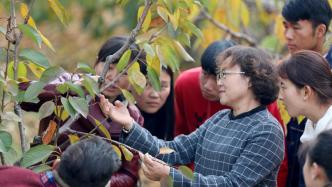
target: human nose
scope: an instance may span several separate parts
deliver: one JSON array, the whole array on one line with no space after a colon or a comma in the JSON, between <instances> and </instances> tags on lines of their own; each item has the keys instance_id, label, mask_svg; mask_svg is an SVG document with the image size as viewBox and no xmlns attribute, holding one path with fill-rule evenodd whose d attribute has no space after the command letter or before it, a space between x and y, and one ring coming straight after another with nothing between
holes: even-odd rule
<instances>
[{"instance_id":1,"label":"human nose","mask_svg":"<svg viewBox=\"0 0 332 187\"><path fill-rule=\"evenodd\" d=\"M285 32L284 34L286 39L288 40L292 40L294 36L294 32L293 29L291 29L287 28L289 29L285 29L284 33Z\"/></svg>"}]
</instances>

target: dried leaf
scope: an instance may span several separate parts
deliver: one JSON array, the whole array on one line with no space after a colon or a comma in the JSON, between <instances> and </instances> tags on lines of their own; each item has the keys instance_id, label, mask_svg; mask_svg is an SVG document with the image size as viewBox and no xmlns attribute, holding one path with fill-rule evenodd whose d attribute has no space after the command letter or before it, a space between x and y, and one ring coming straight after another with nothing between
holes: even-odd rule
<instances>
[{"instance_id":1,"label":"dried leaf","mask_svg":"<svg viewBox=\"0 0 332 187\"><path fill-rule=\"evenodd\" d=\"M48 144L52 141L53 137L55 134L57 127L57 125L55 121L51 120L50 121L48 127L45 132L42 138L42 140L43 144L47 145Z\"/></svg>"},{"instance_id":2,"label":"dried leaf","mask_svg":"<svg viewBox=\"0 0 332 187\"><path fill-rule=\"evenodd\" d=\"M115 152L118 156L121 161L122 155L122 154L120 150L116 145L112 145Z\"/></svg>"}]
</instances>

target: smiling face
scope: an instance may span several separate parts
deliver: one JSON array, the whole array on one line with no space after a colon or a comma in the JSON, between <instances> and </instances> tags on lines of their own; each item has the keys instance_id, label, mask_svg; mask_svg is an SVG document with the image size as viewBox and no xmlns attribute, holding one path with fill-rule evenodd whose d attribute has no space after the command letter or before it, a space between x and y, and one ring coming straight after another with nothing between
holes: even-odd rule
<instances>
[{"instance_id":1,"label":"smiling face","mask_svg":"<svg viewBox=\"0 0 332 187\"><path fill-rule=\"evenodd\" d=\"M128 75L124 74L116 81L115 81L114 85L109 87L103 91L103 94L112 101L118 96L122 94L120 88L124 89L128 89L129 85ZM105 82L102 85L102 87L114 80L114 79L118 74L117 70L116 69L116 64L110 64L110 66L105 78ZM104 65L104 63L97 63L95 67L96 73L96 74L101 76Z\"/></svg>"},{"instance_id":2,"label":"smiling face","mask_svg":"<svg viewBox=\"0 0 332 187\"><path fill-rule=\"evenodd\" d=\"M152 86L148 84L141 95L139 95L134 91L133 90L133 94L136 100L137 104L138 107L144 112L152 114L158 112L160 109L165 103L170 93L171 85L171 78L169 74L164 71L161 71L161 78L160 76L161 82L161 91L155 91Z\"/></svg>"},{"instance_id":3,"label":"smiling face","mask_svg":"<svg viewBox=\"0 0 332 187\"><path fill-rule=\"evenodd\" d=\"M288 112L291 117L297 117L295 116L303 115L303 99L302 101L303 96L300 89L295 86L289 79L280 78L280 86L279 99L283 101Z\"/></svg>"},{"instance_id":4,"label":"smiling face","mask_svg":"<svg viewBox=\"0 0 332 187\"><path fill-rule=\"evenodd\" d=\"M305 49L306 50L311 50L315 51L320 52L322 47L322 38L324 35L324 33L322 33L322 27L326 27L325 26L321 24L314 29L312 23L308 20L300 20L296 22L289 22L285 20L284 19L283 25L284 23L284 36L285 36L288 48L291 54L293 54L297 51Z\"/></svg>"},{"instance_id":5,"label":"smiling face","mask_svg":"<svg viewBox=\"0 0 332 187\"><path fill-rule=\"evenodd\" d=\"M204 98L210 101L218 101L219 99L218 92L218 88L217 84L216 77L215 75L209 73L202 69L201 73L200 74L200 86L201 92Z\"/></svg>"},{"instance_id":6,"label":"smiling face","mask_svg":"<svg viewBox=\"0 0 332 187\"><path fill-rule=\"evenodd\" d=\"M224 75L218 75L218 79L217 81L219 89L219 93L220 103L231 107L238 106L239 103L248 98L248 95L252 95L250 88L249 79L248 77L244 76L239 65L231 65L231 57L228 57L224 62L219 68L219 72L224 71Z\"/></svg>"}]
</instances>

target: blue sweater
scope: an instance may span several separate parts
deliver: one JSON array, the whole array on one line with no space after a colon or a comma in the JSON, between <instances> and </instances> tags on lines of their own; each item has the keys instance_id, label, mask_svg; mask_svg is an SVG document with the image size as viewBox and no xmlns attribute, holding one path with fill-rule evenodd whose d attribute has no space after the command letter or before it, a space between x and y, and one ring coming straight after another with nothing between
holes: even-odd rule
<instances>
[{"instance_id":1,"label":"blue sweater","mask_svg":"<svg viewBox=\"0 0 332 187\"><path fill-rule=\"evenodd\" d=\"M276 186L276 179L279 167L284 157L284 137L282 129L275 118L267 111L265 107L259 107L235 117L232 114L231 110L221 110L209 119L195 131L188 135L182 135L178 136L172 141L164 141L152 136L148 131L135 124L129 134L122 134L120 140L126 144L154 156L158 155L160 147L168 147L176 151L170 154L157 156L159 158L170 165L181 164L187 164L194 160L195 164L194 179L191 180L185 177L182 173L172 167L169 174L173 179L174 186L260 186Z\"/></svg>"}]
</instances>

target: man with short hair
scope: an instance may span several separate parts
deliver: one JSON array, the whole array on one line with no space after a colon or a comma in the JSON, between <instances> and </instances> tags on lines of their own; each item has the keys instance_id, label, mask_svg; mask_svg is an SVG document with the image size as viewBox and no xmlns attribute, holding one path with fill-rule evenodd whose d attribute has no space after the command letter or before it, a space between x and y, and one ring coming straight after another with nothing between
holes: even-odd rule
<instances>
[{"instance_id":1,"label":"man with short hair","mask_svg":"<svg viewBox=\"0 0 332 187\"><path fill-rule=\"evenodd\" d=\"M119 169L121 162L114 150L111 143L106 142L99 137L93 137L93 138L82 140L68 147L63 154L60 161L53 170L44 173L38 174L28 169L16 167L8 167L6 166L0 167L0 187L22 187L20 186L48 187L104 187L110 179L112 174Z\"/></svg>"},{"instance_id":2,"label":"man with short hair","mask_svg":"<svg viewBox=\"0 0 332 187\"><path fill-rule=\"evenodd\" d=\"M326 34L328 30L332 16L332 11L330 6L328 0L288 0L282 10L283 21L285 30L284 34L289 51L291 55L300 50L310 50L318 52L323 55L323 47L325 40ZM287 133L286 140L288 160L288 171L287 186L291 187L304 186L304 182L301 168L299 164L297 154L300 143L300 138L303 133L306 122L305 117L290 118L286 110L282 110L281 114L285 124L287 124ZM329 54L327 60L332 63L329 59ZM283 109L283 106L278 107Z\"/></svg>"}]
</instances>

